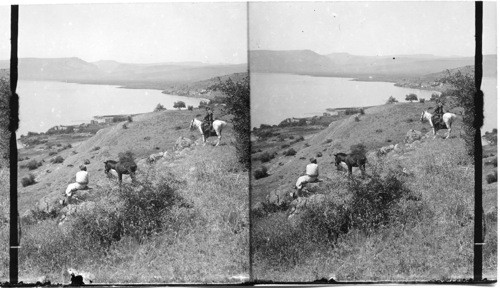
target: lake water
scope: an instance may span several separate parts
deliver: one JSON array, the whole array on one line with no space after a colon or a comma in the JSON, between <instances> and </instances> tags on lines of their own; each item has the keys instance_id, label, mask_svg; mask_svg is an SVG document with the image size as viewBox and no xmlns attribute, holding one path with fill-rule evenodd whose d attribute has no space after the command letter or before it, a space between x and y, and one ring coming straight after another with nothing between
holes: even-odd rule
<instances>
[{"instance_id":1,"label":"lake water","mask_svg":"<svg viewBox=\"0 0 500 288\"><path fill-rule=\"evenodd\" d=\"M397 87L393 83L383 82L370 82L354 81L348 78L326 77L318 77L288 74L260 73L251 73L251 107L252 127L257 127L261 124L277 124L286 118L293 117L308 117L322 114L328 108L350 107L380 105L385 103L391 95L401 102L405 102L406 94L414 93L420 98L429 99L434 91ZM496 78L486 78L483 82L483 89L485 93L485 112L486 116L484 129L490 130L496 127Z\"/></svg>"},{"instance_id":2,"label":"lake water","mask_svg":"<svg viewBox=\"0 0 500 288\"><path fill-rule=\"evenodd\" d=\"M152 112L159 102L167 109L173 109L174 102L183 101L187 106L191 105L197 107L202 99L163 94L160 90L142 89L124 89L109 85L92 85L60 82L38 81L19 81L17 91L20 97L20 127L16 135L26 134L28 131L43 132L56 125L72 125L90 122L94 116L101 115L132 114L148 112Z\"/></svg>"}]
</instances>

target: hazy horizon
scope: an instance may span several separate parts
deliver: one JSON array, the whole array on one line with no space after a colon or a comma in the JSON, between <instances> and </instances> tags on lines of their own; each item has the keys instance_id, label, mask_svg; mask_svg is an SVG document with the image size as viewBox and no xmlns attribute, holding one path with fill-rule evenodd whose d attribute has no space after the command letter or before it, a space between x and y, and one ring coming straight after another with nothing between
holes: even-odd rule
<instances>
[{"instance_id":1,"label":"hazy horizon","mask_svg":"<svg viewBox=\"0 0 500 288\"><path fill-rule=\"evenodd\" d=\"M122 63L140 64L157 63L199 62L209 64L244 64L247 60L247 4L242 2L201 2L187 3L176 2L170 3L61 4L19 5L19 29L18 58L67 58L76 57L89 62L104 60L112 60ZM10 20L10 6L2 6L0 10L0 17L4 18L0 23L2 38L9 41L1 41L0 50L0 59L9 58L10 53Z\"/></svg>"},{"instance_id":2,"label":"hazy horizon","mask_svg":"<svg viewBox=\"0 0 500 288\"><path fill-rule=\"evenodd\" d=\"M378 56L428 54L447 57L472 57L475 53L475 15L474 2L453 1L439 2L426 1L410 2L393 2L373 1L367 2L351 1L340 1L338 2L250 2L249 9L250 50L312 50L319 54L344 53L363 56ZM483 17L483 54L496 54L496 2L484 2Z\"/></svg>"}]
</instances>

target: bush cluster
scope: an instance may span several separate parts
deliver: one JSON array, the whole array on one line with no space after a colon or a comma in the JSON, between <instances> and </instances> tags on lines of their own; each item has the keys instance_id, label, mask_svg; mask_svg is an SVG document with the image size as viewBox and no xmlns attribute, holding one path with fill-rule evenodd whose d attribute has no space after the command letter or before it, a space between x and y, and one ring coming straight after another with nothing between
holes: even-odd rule
<instances>
[{"instance_id":1,"label":"bush cluster","mask_svg":"<svg viewBox=\"0 0 500 288\"><path fill-rule=\"evenodd\" d=\"M274 159L274 153L265 152L256 157L254 157L255 160L259 160L263 163L269 162L270 160Z\"/></svg>"},{"instance_id":2,"label":"bush cluster","mask_svg":"<svg viewBox=\"0 0 500 288\"><path fill-rule=\"evenodd\" d=\"M269 176L269 174L267 172L267 168L265 166L261 166L261 167L255 170L254 171L254 175L255 179L260 179Z\"/></svg>"},{"instance_id":3,"label":"bush cluster","mask_svg":"<svg viewBox=\"0 0 500 288\"><path fill-rule=\"evenodd\" d=\"M487 183L489 184L497 182L497 171L495 170L494 172L487 175L486 178Z\"/></svg>"},{"instance_id":4,"label":"bush cluster","mask_svg":"<svg viewBox=\"0 0 500 288\"><path fill-rule=\"evenodd\" d=\"M28 176L29 177L24 177L21 179L21 183L23 187L29 186L35 184L35 182L36 184L35 177L34 175L30 173Z\"/></svg>"},{"instance_id":5,"label":"bush cluster","mask_svg":"<svg viewBox=\"0 0 500 288\"><path fill-rule=\"evenodd\" d=\"M103 205L98 205L93 209L77 214L75 221L72 228L72 237L80 240L83 246L93 250L96 245L103 248L107 248L114 242L120 241L125 236L130 237L141 243L156 234L169 228L175 222L170 215L174 206L180 206L183 202L183 198L178 194L177 189L180 182L173 180L168 180L164 178L154 184L149 181L142 182L140 186L123 185L119 192L119 198L122 200L115 210Z\"/></svg>"},{"instance_id":6,"label":"bush cluster","mask_svg":"<svg viewBox=\"0 0 500 288\"><path fill-rule=\"evenodd\" d=\"M286 156L292 156L296 155L297 151L296 153L295 149L291 148L283 152L283 155Z\"/></svg>"},{"instance_id":7,"label":"bush cluster","mask_svg":"<svg viewBox=\"0 0 500 288\"><path fill-rule=\"evenodd\" d=\"M59 156L56 157L52 159L51 160L50 162L55 164L58 163L62 163L64 162L64 158L63 157L59 155Z\"/></svg>"},{"instance_id":8,"label":"bush cluster","mask_svg":"<svg viewBox=\"0 0 500 288\"><path fill-rule=\"evenodd\" d=\"M33 159L27 163L27 168L30 170L34 170L41 166L42 166L42 162L40 161L37 162L37 161Z\"/></svg>"}]
</instances>

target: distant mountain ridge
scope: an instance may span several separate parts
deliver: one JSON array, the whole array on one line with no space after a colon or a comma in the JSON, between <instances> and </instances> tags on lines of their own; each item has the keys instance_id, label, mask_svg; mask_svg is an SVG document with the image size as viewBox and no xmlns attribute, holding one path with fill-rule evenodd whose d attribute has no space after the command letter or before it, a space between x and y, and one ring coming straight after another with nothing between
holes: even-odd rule
<instances>
[{"instance_id":1,"label":"distant mountain ridge","mask_svg":"<svg viewBox=\"0 0 500 288\"><path fill-rule=\"evenodd\" d=\"M375 56L359 56L346 53L334 53L322 55L310 50L291 50L283 51L261 50L252 50L250 53L250 72L278 73L284 73L299 74L317 76L329 76L350 77L354 78L371 76L402 77L409 77L422 76L428 74L440 72L444 70L474 65L474 57L444 57L425 54L413 55ZM483 55L484 76L492 76L496 75L496 55Z\"/></svg>"},{"instance_id":2,"label":"distant mountain ridge","mask_svg":"<svg viewBox=\"0 0 500 288\"><path fill-rule=\"evenodd\" d=\"M76 57L69 58L20 58L18 67L19 71L19 79L24 80L45 80L71 82L93 84L108 84L113 85L130 86L135 88L144 87L160 89L165 86L173 84L194 82L231 74L245 72L247 71L247 64L209 64L198 62L160 63L137 64L127 63L122 63L111 60L104 60L93 62L88 62ZM0 61L0 69L4 68L9 69L9 60Z\"/></svg>"}]
</instances>

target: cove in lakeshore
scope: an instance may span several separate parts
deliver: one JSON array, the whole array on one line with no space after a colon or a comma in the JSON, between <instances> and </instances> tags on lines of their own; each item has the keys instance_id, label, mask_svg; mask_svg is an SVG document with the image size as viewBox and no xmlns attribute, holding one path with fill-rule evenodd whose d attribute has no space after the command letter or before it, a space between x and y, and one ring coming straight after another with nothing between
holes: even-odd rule
<instances>
[{"instance_id":1,"label":"cove in lakeshore","mask_svg":"<svg viewBox=\"0 0 500 288\"><path fill-rule=\"evenodd\" d=\"M278 124L284 119L294 117L309 117L323 114L327 108L359 107L383 105L391 95L401 102L405 102L405 95L415 93L418 98L424 98L428 100L435 91L423 90L394 86L394 83L384 82L373 82L353 81L349 78L329 77L317 77L302 75L270 73L251 73L251 115L252 127L258 127L262 124ZM482 133L497 128L497 83L496 78L484 77L482 88L485 95L485 124L482 129ZM415 115L415 120L419 119L421 115ZM432 101L429 106L436 106Z\"/></svg>"},{"instance_id":2,"label":"cove in lakeshore","mask_svg":"<svg viewBox=\"0 0 500 288\"><path fill-rule=\"evenodd\" d=\"M125 89L118 86L84 84L48 81L28 81L20 80L18 84L17 92L20 98L20 127L15 136L26 135L28 131L37 132L46 132L49 128L59 125L77 125L83 123L90 123L94 116L105 115L137 114L141 113L152 112L159 103L169 110L173 110L173 102L182 101L188 106L198 107L200 101L206 101L206 99L164 94L160 90L146 89Z\"/></svg>"}]
</instances>

